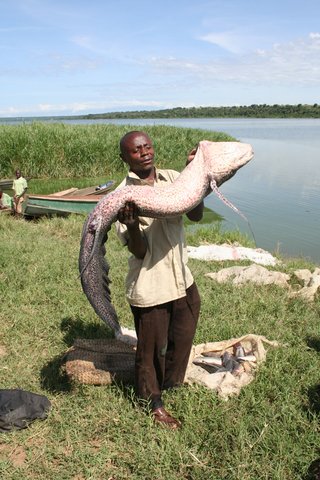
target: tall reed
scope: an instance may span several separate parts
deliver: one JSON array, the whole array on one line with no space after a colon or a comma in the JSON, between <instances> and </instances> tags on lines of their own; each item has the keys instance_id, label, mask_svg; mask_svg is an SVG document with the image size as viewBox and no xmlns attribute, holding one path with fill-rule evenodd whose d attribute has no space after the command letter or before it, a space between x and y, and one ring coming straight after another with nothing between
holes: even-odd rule
<instances>
[{"instance_id":1,"label":"tall reed","mask_svg":"<svg viewBox=\"0 0 320 480\"><path fill-rule=\"evenodd\" d=\"M166 126L153 126L139 127L132 125L97 124L93 125L68 125L61 123L34 122L17 125L0 125L0 177L11 177L16 168L20 168L25 176L36 178L57 178L111 176L122 177L126 169L119 156L119 140L129 130L145 130L151 137L155 143L158 165L179 170L184 166L187 153L192 148L201 140L206 139L213 141L227 141L232 139L227 134L193 129L188 129Z\"/></svg>"}]
</instances>

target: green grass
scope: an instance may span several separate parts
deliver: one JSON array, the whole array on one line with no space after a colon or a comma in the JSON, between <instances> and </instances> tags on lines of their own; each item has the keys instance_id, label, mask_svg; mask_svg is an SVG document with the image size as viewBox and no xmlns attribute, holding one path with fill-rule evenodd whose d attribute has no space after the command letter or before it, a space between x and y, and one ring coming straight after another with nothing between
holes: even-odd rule
<instances>
[{"instance_id":1,"label":"green grass","mask_svg":"<svg viewBox=\"0 0 320 480\"><path fill-rule=\"evenodd\" d=\"M0 125L0 174L2 178L12 176L16 168L20 168L25 177L59 179L57 178L107 177L112 176L123 177L126 169L119 155L119 139L130 129L142 129L133 125L116 126L111 124L87 125L67 125L60 123L49 124L37 122L18 125ZM157 165L180 170L185 164L187 153L203 139L214 141L227 141L232 138L228 134L194 129L181 129L176 127L160 126L147 126L143 128L153 139L157 155Z\"/></svg>"},{"instance_id":2,"label":"green grass","mask_svg":"<svg viewBox=\"0 0 320 480\"><path fill-rule=\"evenodd\" d=\"M132 387L117 385L102 387L71 385L62 369L64 354L76 338L107 338L111 333L95 315L82 291L78 277L77 261L83 217L55 218L32 222L0 216L0 264L1 324L0 343L8 353L0 359L0 388L20 388L47 395L53 405L47 420L34 422L27 430L0 435L0 477L6 479L118 479L242 479L304 479L310 463L320 456L318 448L320 396L319 377L319 300L309 305L300 300L290 300L285 290L275 287L237 287L217 284L203 275L207 272L217 270L231 263L189 261L200 290L202 305L195 343L219 340L252 332L280 342L285 346L269 349L266 362L260 369L254 381L242 390L240 396L222 402L214 392L201 387L185 387L165 394L165 401L168 408L184 422L180 433L161 430L136 405ZM132 327L132 318L124 297L124 279L127 267L127 251L119 245L112 228L107 245L107 257L111 264L112 298L123 325ZM229 241L229 237L219 237L217 229L199 230L188 234L188 242L194 244L204 241ZM293 260L282 268L289 272L298 267L310 267L309 263ZM24 460L18 466L19 452Z\"/></svg>"},{"instance_id":3,"label":"green grass","mask_svg":"<svg viewBox=\"0 0 320 480\"><path fill-rule=\"evenodd\" d=\"M145 480L259 480L307 480L309 465L319 457L320 365L319 298L311 305L299 299L290 299L284 289L274 286L254 287L250 285L239 288L229 284L219 285L203 275L230 266L232 262L204 262L190 259L189 263L199 288L202 303L195 343L220 340L248 333L261 334L282 344L277 348L269 348L266 362L259 370L254 381L242 390L239 396L223 401L213 392L199 386L181 388L164 394L166 407L184 423L181 432L172 432L158 428L136 404L132 386L115 385L100 387L72 385L64 373L64 356L76 338L108 338L112 333L96 316L81 289L77 267L80 238L84 217L76 216L28 221L0 214L0 345L6 349L6 355L0 357L0 388L21 388L46 395L53 404L47 420L34 422L28 429L0 435L0 478L6 480ZM117 142L128 127L109 126L70 127L37 124L0 128L0 157L1 177L9 176L18 165L26 176L32 176L29 189L34 193L48 193L73 186L81 187L101 183L110 177L119 180L125 171L118 157ZM147 127L148 132L155 139L158 165L180 169L184 165L186 154L200 139L228 139L218 134L165 127ZM110 263L112 299L123 326L133 327L132 317L124 294L124 280L127 269L127 250L121 246L112 228L107 245L107 257ZM221 233L216 222L212 228L187 226L187 242L195 246L203 242L238 242L251 247L251 241L237 232ZM279 269L291 274L296 268L315 268L312 264L302 259L287 259Z\"/></svg>"}]
</instances>

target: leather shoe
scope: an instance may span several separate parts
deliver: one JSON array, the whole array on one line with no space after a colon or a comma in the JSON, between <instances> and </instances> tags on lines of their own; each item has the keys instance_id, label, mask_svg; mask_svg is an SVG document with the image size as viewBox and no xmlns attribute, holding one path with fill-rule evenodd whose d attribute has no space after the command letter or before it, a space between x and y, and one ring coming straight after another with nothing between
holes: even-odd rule
<instances>
[{"instance_id":1,"label":"leather shoe","mask_svg":"<svg viewBox=\"0 0 320 480\"><path fill-rule=\"evenodd\" d=\"M176 419L169 414L163 407L161 407L152 410L152 415L154 419L155 422L165 426L173 430L175 430L181 427L181 422Z\"/></svg>"}]
</instances>

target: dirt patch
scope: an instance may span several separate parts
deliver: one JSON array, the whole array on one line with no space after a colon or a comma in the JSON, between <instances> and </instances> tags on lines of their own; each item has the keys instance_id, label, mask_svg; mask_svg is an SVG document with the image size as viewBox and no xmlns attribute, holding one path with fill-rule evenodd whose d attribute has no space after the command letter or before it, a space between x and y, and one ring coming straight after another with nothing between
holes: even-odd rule
<instances>
[{"instance_id":1,"label":"dirt patch","mask_svg":"<svg viewBox=\"0 0 320 480\"><path fill-rule=\"evenodd\" d=\"M0 460L9 460L14 467L21 467L25 465L27 454L26 456L26 452L24 448L20 446L14 447L13 447L9 445L3 444L1 445L0 446Z\"/></svg>"},{"instance_id":2,"label":"dirt patch","mask_svg":"<svg viewBox=\"0 0 320 480\"><path fill-rule=\"evenodd\" d=\"M1 345L0 346L0 357L2 357L7 355L7 351L5 347Z\"/></svg>"}]
</instances>

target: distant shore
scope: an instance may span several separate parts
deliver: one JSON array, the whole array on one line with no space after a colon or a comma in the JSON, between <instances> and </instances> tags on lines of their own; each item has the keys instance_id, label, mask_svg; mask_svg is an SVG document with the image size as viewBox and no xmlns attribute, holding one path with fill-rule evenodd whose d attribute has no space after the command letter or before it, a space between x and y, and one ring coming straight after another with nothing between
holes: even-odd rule
<instances>
[{"instance_id":1,"label":"distant shore","mask_svg":"<svg viewBox=\"0 0 320 480\"><path fill-rule=\"evenodd\" d=\"M127 111L99 113L93 113L81 115L54 116L30 117L6 117L0 118L0 122L11 121L42 121L55 120L82 120L114 119L163 118L320 118L320 105L316 103L312 105L308 104L299 104L295 105L285 104L276 104L272 105L262 104L254 104L247 106L222 106L216 107L212 106L202 107L176 107L171 109L151 110Z\"/></svg>"}]
</instances>

